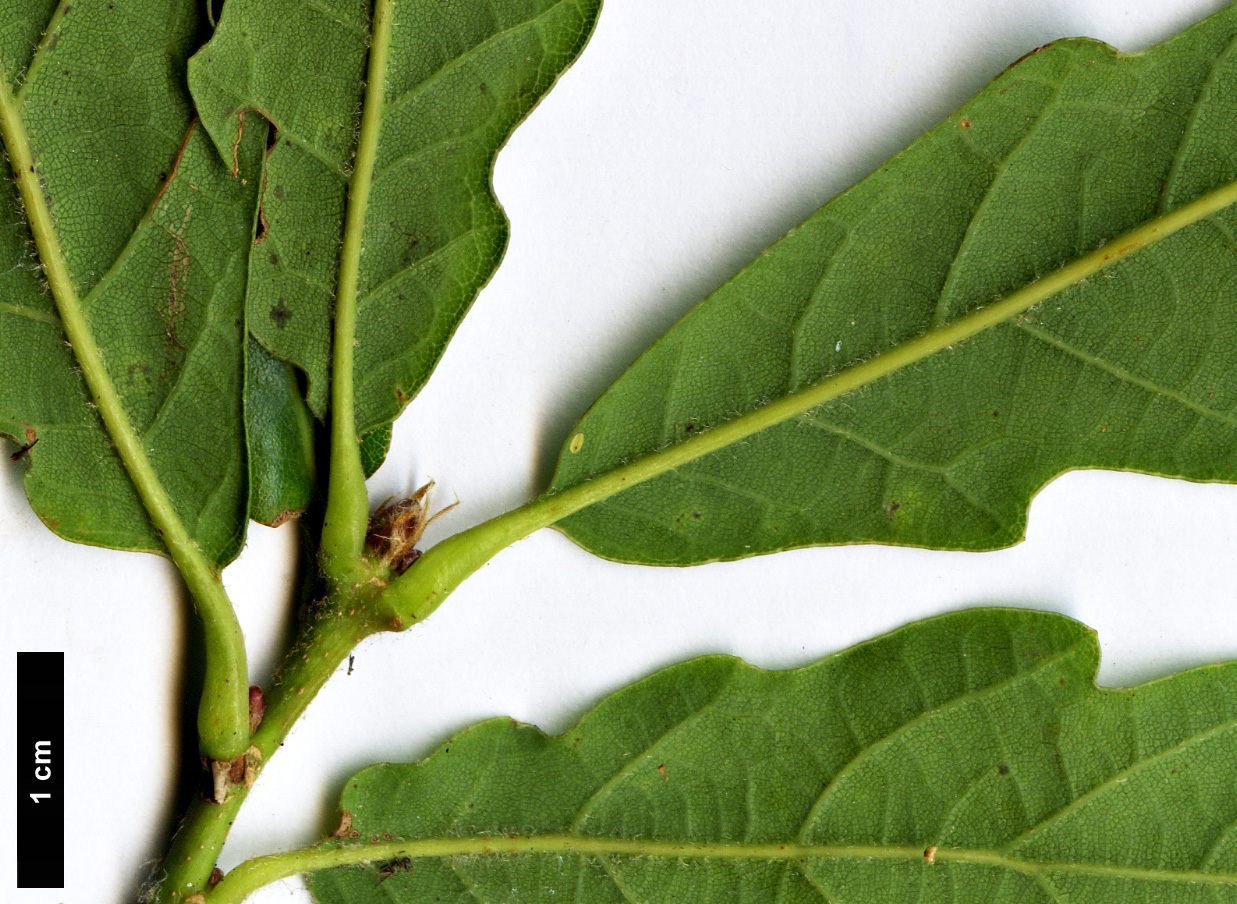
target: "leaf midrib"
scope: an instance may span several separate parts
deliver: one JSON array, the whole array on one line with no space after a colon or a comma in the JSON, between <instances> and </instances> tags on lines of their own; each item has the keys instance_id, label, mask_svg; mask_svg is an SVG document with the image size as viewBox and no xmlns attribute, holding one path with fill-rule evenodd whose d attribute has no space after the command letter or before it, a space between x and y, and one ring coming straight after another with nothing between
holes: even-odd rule
<instances>
[{"instance_id":1,"label":"leaf midrib","mask_svg":"<svg viewBox=\"0 0 1237 904\"><path fill-rule=\"evenodd\" d=\"M233 904L265 884L299 873L403 858L434 859L465 857L560 856L780 862L839 861L895 861L924 864L925 868L947 865L975 866L1012 871L1039 879L1049 875L1145 882L1203 885L1222 888L1237 888L1237 873L1138 867L1044 859L1035 860L1012 857L991 849L908 845L759 843L662 841L548 834L525 836L448 837L305 849L255 858L233 869L212 892L212 904Z\"/></svg>"},{"instance_id":2,"label":"leaf midrib","mask_svg":"<svg viewBox=\"0 0 1237 904\"><path fill-rule=\"evenodd\" d=\"M246 658L241 628L219 574L187 527L147 453L146 448L123 403L103 357L71 273L49 205L20 106L9 86L4 60L0 58L0 142L7 154L15 185L63 333L67 339L102 426L137 493L149 519L191 591L204 624L206 655L202 717L199 724L204 752L217 759L228 761L242 753L247 735L248 707Z\"/></svg>"},{"instance_id":3,"label":"leaf midrib","mask_svg":"<svg viewBox=\"0 0 1237 904\"><path fill-rule=\"evenodd\" d=\"M1081 257L994 302L963 315L941 327L930 329L877 355L746 413L566 488L549 493L529 503L454 536L430 549L414 567L392 585L386 596L401 608L400 617L408 625L432 613L460 582L504 548L529 534L638 484L674 470L912 366L955 345L1011 321L1042 302L1110 268L1126 258L1237 203L1236 180L1223 185L1171 211L1148 220Z\"/></svg>"}]
</instances>

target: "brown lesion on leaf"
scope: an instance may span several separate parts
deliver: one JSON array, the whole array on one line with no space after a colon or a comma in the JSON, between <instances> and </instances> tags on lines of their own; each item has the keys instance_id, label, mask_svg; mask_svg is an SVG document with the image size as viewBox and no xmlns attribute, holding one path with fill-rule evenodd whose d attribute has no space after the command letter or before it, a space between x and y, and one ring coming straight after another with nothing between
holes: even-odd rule
<instances>
[{"instance_id":1,"label":"brown lesion on leaf","mask_svg":"<svg viewBox=\"0 0 1237 904\"><path fill-rule=\"evenodd\" d=\"M260 198L258 206L258 224L255 232L254 245L262 243L266 237L269 226L267 219L266 219L264 198Z\"/></svg>"},{"instance_id":2,"label":"brown lesion on leaf","mask_svg":"<svg viewBox=\"0 0 1237 904\"><path fill-rule=\"evenodd\" d=\"M304 513L304 509L288 509L282 510L272 519L268 522L262 522L269 527L278 527L291 520L299 517Z\"/></svg>"},{"instance_id":3,"label":"brown lesion on leaf","mask_svg":"<svg viewBox=\"0 0 1237 904\"><path fill-rule=\"evenodd\" d=\"M189 124L170 171L163 177L161 186L152 204L151 209L157 208L164 194L176 175L191 137L198 123L196 119Z\"/></svg>"},{"instance_id":4,"label":"brown lesion on leaf","mask_svg":"<svg viewBox=\"0 0 1237 904\"><path fill-rule=\"evenodd\" d=\"M239 148L242 141L245 128L245 118L246 110L239 110L237 114L238 125L235 139L232 146L232 168L230 172L231 176L235 178L239 176Z\"/></svg>"},{"instance_id":5,"label":"brown lesion on leaf","mask_svg":"<svg viewBox=\"0 0 1237 904\"><path fill-rule=\"evenodd\" d=\"M338 838L349 837L352 830L353 817L349 810L341 810L341 816L339 825L333 833L327 837Z\"/></svg>"},{"instance_id":6,"label":"brown lesion on leaf","mask_svg":"<svg viewBox=\"0 0 1237 904\"><path fill-rule=\"evenodd\" d=\"M254 245L259 244L265 240L269 227L265 211L267 183L267 167L264 162L269 158L276 146L278 137L278 129L272 122L268 127L261 188L259 194L257 216L258 222L255 230ZM281 194L277 186L276 191L276 198Z\"/></svg>"},{"instance_id":7,"label":"brown lesion on leaf","mask_svg":"<svg viewBox=\"0 0 1237 904\"><path fill-rule=\"evenodd\" d=\"M283 328L291 317L291 313L281 298L276 306L270 309L269 314L276 327Z\"/></svg>"},{"instance_id":8,"label":"brown lesion on leaf","mask_svg":"<svg viewBox=\"0 0 1237 904\"><path fill-rule=\"evenodd\" d=\"M173 241L173 253L168 269L168 292L161 316L165 337L165 363L160 375L161 381L166 381L176 366L177 350L183 352L185 347L178 334L184 318L189 271L192 262L184 240L184 234L192 214L192 205L187 205L181 227L170 231Z\"/></svg>"},{"instance_id":9,"label":"brown lesion on leaf","mask_svg":"<svg viewBox=\"0 0 1237 904\"><path fill-rule=\"evenodd\" d=\"M24 430L25 443L20 446L18 450L10 455L10 459L15 463L24 459L38 441L39 438L36 432L31 426L27 425Z\"/></svg>"}]
</instances>

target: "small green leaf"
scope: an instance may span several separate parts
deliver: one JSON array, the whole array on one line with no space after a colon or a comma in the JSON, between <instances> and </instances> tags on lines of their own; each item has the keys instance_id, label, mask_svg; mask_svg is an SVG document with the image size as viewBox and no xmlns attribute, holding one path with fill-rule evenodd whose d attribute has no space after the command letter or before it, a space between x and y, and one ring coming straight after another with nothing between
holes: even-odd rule
<instances>
[{"instance_id":1,"label":"small green leaf","mask_svg":"<svg viewBox=\"0 0 1237 904\"><path fill-rule=\"evenodd\" d=\"M490 179L494 156L516 126L581 50L596 18L599 1L525 0L495 4L409 0L394 7L378 152L359 268L355 387L356 431L363 436L389 423L422 386L469 306L498 264L507 241L508 224L493 196ZM308 374L308 401L320 417L328 407L332 317L344 210L357 134L370 34L370 4L358 2L307 3L302 0L230 0L212 41L190 62L190 84L205 124L220 149L227 152L260 113L276 127L266 159L261 198L260 252L252 257L249 293L250 328L266 348ZM370 454L382 453L381 442L368 443Z\"/></svg>"},{"instance_id":2,"label":"small green leaf","mask_svg":"<svg viewBox=\"0 0 1237 904\"><path fill-rule=\"evenodd\" d=\"M361 437L361 444L360 448L362 465L366 477L372 476L384 460L389 449L392 433L391 426L387 424L373 429Z\"/></svg>"},{"instance_id":3,"label":"small green leaf","mask_svg":"<svg viewBox=\"0 0 1237 904\"><path fill-rule=\"evenodd\" d=\"M1237 665L1199 668L1129 690L1101 690L1094 685L1099 650L1092 631L1060 615L988 608L961 612L917 623L804 668L770 673L721 656L701 659L665 670L608 698L565 735L551 738L510 720L492 720L460 733L420 765L376 765L350 780L340 805L351 817L348 838L331 844L361 864L312 875L312 891L323 904L469 899L499 902L827 902L845 904L975 901L1036 902L1237 901L1237 798L1228 793L1237 759Z\"/></svg>"},{"instance_id":4,"label":"small green leaf","mask_svg":"<svg viewBox=\"0 0 1237 904\"><path fill-rule=\"evenodd\" d=\"M197 547L216 565L234 558L243 541L246 503L245 455L240 399L243 382L243 299L256 183L231 178L201 129L192 125L180 74L196 33L195 2L179 2L26 4L0 28L0 74L5 80L4 125L10 156L27 153L32 161L22 179L37 179L48 214L44 231L62 252L72 290L141 452ZM87 391L45 282L15 181L6 178L0 200L0 329L0 431L27 446L25 486L36 513L65 538L105 546L163 552L164 547L102 422ZM248 173L255 173L261 142L248 141L236 148L237 158Z\"/></svg>"},{"instance_id":5,"label":"small green leaf","mask_svg":"<svg viewBox=\"0 0 1237 904\"><path fill-rule=\"evenodd\" d=\"M248 445L250 490L249 516L259 523L276 526L303 513L312 502L315 485L314 462L314 436L312 416L302 399L293 368L272 355L250 336L247 343L247 379L245 389L245 422Z\"/></svg>"},{"instance_id":6,"label":"small green leaf","mask_svg":"<svg viewBox=\"0 0 1237 904\"><path fill-rule=\"evenodd\" d=\"M621 465L679 445L855 372L881 355L903 355L898 367L826 402L781 415L778 423L566 518L560 526L574 540L609 559L686 565L814 544L877 542L942 548L991 549L1021 540L1030 499L1046 482L1067 469L1103 467L1214 481L1237 480L1237 350L1229 324L1237 318L1237 211L1224 208L1127 257L1117 238L1237 179L1237 114L1230 87L1237 81L1237 8L1231 7L1144 54L1127 55L1088 39L1050 44L1009 69L965 106L869 177L825 206L700 305L634 364L571 432L551 488L559 492ZM917 353L912 345L1073 262L1111 253L1112 263L949 347Z\"/></svg>"}]
</instances>

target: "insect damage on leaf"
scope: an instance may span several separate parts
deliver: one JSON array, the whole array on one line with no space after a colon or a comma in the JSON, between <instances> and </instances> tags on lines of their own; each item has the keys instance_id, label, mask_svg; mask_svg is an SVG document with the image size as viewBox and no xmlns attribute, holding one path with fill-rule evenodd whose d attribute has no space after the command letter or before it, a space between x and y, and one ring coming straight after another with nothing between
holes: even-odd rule
<instances>
[{"instance_id":1,"label":"insect damage on leaf","mask_svg":"<svg viewBox=\"0 0 1237 904\"><path fill-rule=\"evenodd\" d=\"M18 448L19 449L10 455L10 459L15 463L20 461L25 458L38 441L38 437L36 431L31 427L27 426L25 429L25 443Z\"/></svg>"}]
</instances>

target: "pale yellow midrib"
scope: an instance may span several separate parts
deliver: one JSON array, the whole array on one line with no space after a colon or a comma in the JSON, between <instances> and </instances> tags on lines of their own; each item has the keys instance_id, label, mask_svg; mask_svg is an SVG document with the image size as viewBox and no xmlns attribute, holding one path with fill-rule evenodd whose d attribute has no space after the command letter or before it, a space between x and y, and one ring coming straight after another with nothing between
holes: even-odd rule
<instances>
[{"instance_id":1,"label":"pale yellow midrib","mask_svg":"<svg viewBox=\"0 0 1237 904\"><path fill-rule=\"evenodd\" d=\"M735 418L699 432L687 439L533 500L527 504L453 536L427 551L416 565L394 583L388 596L399 608L400 619L408 625L433 612L460 582L502 549L535 531L632 487L704 457L907 368L964 341L1015 320L1040 303L1118 264L1123 259L1237 203L1237 180L1224 185L1168 213L1153 218L1100 247L996 301L910 339L882 353ZM589 441L587 427L577 436L586 447Z\"/></svg>"},{"instance_id":2,"label":"pale yellow midrib","mask_svg":"<svg viewBox=\"0 0 1237 904\"><path fill-rule=\"evenodd\" d=\"M1019 859L994 850L951 847L867 844L723 843L698 843L554 835L519 837L440 838L312 848L255 858L236 867L212 893L211 904L235 904L260 886L302 872L408 858L419 859L553 855L587 857L629 857L684 860L709 860L783 862L881 860L924 864L925 870L953 864L1015 871L1029 876L1066 875L1087 878L1202 885L1237 889L1237 874L1130 867L1060 861Z\"/></svg>"},{"instance_id":3,"label":"pale yellow midrib","mask_svg":"<svg viewBox=\"0 0 1237 904\"><path fill-rule=\"evenodd\" d=\"M155 529L191 591L204 624L207 656L204 698L216 699L226 742L221 747L204 738L210 755L230 759L243 752L248 734L248 675L241 628L219 575L181 519L123 405L92 332L58 238L20 110L8 82L4 62L0 58L0 138L7 153L26 219L61 325L100 419Z\"/></svg>"}]
</instances>

